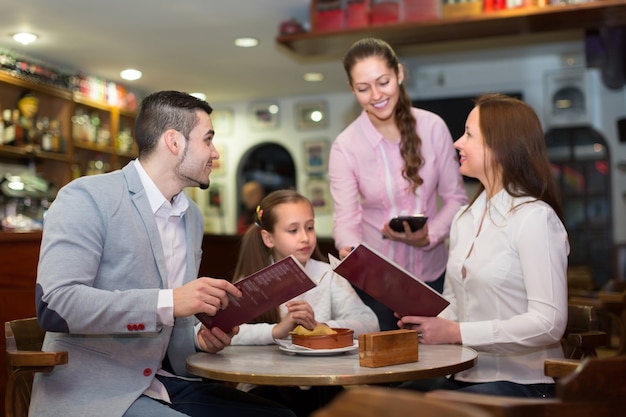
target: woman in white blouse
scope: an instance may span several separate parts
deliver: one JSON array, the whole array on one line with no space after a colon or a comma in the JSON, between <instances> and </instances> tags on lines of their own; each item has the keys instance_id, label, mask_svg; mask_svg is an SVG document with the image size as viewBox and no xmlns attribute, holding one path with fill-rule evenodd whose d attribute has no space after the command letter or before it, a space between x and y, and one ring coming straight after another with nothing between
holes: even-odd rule
<instances>
[{"instance_id":1,"label":"woman in white blouse","mask_svg":"<svg viewBox=\"0 0 626 417\"><path fill-rule=\"evenodd\" d=\"M544 359L563 357L560 341L567 323L567 285L566 274L569 246L558 195L546 152L544 137L539 119L531 107L522 101L499 94L489 94L479 97L468 117L464 135L455 142L455 148L460 152L461 174L479 179L481 184L474 199L457 213L451 227L449 259L447 263L444 295L452 304L437 317L401 317L400 327L419 330L421 344L457 343L472 347L479 352L477 365L467 371L437 380L412 381L400 387L422 390L439 389L457 389L479 393L528 397L554 397L554 381L543 374Z\"/></svg>"}]
</instances>

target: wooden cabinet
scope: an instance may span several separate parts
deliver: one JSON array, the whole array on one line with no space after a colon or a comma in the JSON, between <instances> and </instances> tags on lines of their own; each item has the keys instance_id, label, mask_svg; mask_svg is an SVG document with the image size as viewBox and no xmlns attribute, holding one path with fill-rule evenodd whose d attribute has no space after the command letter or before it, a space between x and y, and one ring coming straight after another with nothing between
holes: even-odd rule
<instances>
[{"instance_id":1,"label":"wooden cabinet","mask_svg":"<svg viewBox=\"0 0 626 417\"><path fill-rule=\"evenodd\" d=\"M278 36L275 41L297 54L304 56L342 56L356 40L366 37L377 37L385 40L395 47L422 46L432 44L441 44L452 41L487 39L497 42L502 37L509 37L513 36L562 31L574 31L579 32L583 30L626 25L626 2L622 0L599 0L594 2L556 6L522 8L485 13L479 15L430 20L415 22L403 22L357 28L344 29L319 33L312 32ZM312 16L315 9L315 1L312 1Z\"/></svg>"},{"instance_id":2,"label":"wooden cabinet","mask_svg":"<svg viewBox=\"0 0 626 417\"><path fill-rule=\"evenodd\" d=\"M35 284L41 237L41 232L23 233L12 233L0 232L0 324L4 330L4 323L11 320L35 316ZM3 395L0 395L0 415L3 415L4 407L4 395L7 383L6 346L4 332L0 338L0 391Z\"/></svg>"},{"instance_id":3,"label":"wooden cabinet","mask_svg":"<svg viewBox=\"0 0 626 417\"><path fill-rule=\"evenodd\" d=\"M23 144L19 146L0 145L0 163L5 164L33 165L41 176L57 187L64 185L77 175L89 174L91 164L101 162L102 166L95 167L104 172L119 168L136 156L136 148L133 143L128 149L119 149L117 142L118 134L124 130L131 132L136 114L107 104L93 101L78 94L56 87L28 81L0 71L0 109L15 109L19 97L26 92L31 92L38 98L39 106L37 117L60 121L61 145L57 152L46 152L31 144ZM100 121L104 133L101 141L88 141L77 135L73 126L78 113L97 117Z\"/></svg>"},{"instance_id":4,"label":"wooden cabinet","mask_svg":"<svg viewBox=\"0 0 626 417\"><path fill-rule=\"evenodd\" d=\"M72 134L73 154L73 163L80 171L81 175L87 175L102 172L106 172L121 168L129 161L137 156L136 146L133 142L128 149L121 149L118 140L119 133L127 129L129 136L133 128L135 117L133 113L102 103L94 102L86 98L74 96L74 117L78 114L82 114L90 118L97 117L101 126L100 135L93 140L89 140L75 133Z\"/></svg>"}]
</instances>

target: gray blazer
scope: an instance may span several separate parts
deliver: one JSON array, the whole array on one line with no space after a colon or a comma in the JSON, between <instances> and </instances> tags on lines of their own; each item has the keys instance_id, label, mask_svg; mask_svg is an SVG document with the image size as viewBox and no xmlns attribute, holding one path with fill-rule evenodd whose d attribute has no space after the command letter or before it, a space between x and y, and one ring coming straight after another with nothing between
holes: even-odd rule
<instances>
[{"instance_id":1,"label":"gray blazer","mask_svg":"<svg viewBox=\"0 0 626 417\"><path fill-rule=\"evenodd\" d=\"M155 220L137 171L132 162L120 170L107 174L76 179L61 189L46 215L39 262L36 295L37 314L40 324L47 331L43 347L47 351L68 350L69 363L55 368L49 375L37 374L34 383L29 416L98 417L121 417L127 409L150 385L166 351L174 370L178 375L189 376L185 368L185 358L195 351L194 332L195 317L177 318L173 328L160 326L157 322L157 299L159 290L166 287L166 262ZM184 216L188 249L185 283L197 278L202 253L203 221L198 207L192 202Z\"/></svg>"}]
</instances>

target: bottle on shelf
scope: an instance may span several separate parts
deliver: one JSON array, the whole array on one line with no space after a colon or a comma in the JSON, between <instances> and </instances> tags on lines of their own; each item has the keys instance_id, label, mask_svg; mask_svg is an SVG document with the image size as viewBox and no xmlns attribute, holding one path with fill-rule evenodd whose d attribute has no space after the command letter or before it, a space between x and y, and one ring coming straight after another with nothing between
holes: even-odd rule
<instances>
[{"instance_id":1,"label":"bottle on shelf","mask_svg":"<svg viewBox=\"0 0 626 417\"><path fill-rule=\"evenodd\" d=\"M25 132L20 122L20 114L19 109L12 109L11 122L15 128L14 145L20 147L24 146L25 144L24 136Z\"/></svg>"},{"instance_id":2,"label":"bottle on shelf","mask_svg":"<svg viewBox=\"0 0 626 417\"><path fill-rule=\"evenodd\" d=\"M132 144L132 138L131 131L129 127L125 126L122 130L119 131L116 140L116 147L119 152L126 153L130 152Z\"/></svg>"},{"instance_id":3,"label":"bottle on shelf","mask_svg":"<svg viewBox=\"0 0 626 417\"><path fill-rule=\"evenodd\" d=\"M0 119L0 145L4 144L4 130L5 122L4 124L4 119L3 117L1 121ZM0 111L0 115L2 115L5 113L2 111Z\"/></svg>"},{"instance_id":4,"label":"bottle on shelf","mask_svg":"<svg viewBox=\"0 0 626 417\"><path fill-rule=\"evenodd\" d=\"M45 117L38 121L37 125L39 133L39 138L40 136L39 142L41 150L48 152L53 152L52 136L49 119Z\"/></svg>"},{"instance_id":5,"label":"bottle on shelf","mask_svg":"<svg viewBox=\"0 0 626 417\"><path fill-rule=\"evenodd\" d=\"M15 143L16 131L16 127L13 122L12 117L12 109L5 109L3 112L3 134L2 143L5 145L14 145Z\"/></svg>"},{"instance_id":6,"label":"bottle on shelf","mask_svg":"<svg viewBox=\"0 0 626 417\"><path fill-rule=\"evenodd\" d=\"M101 120L100 119L98 113L94 112L91 116L90 120L88 137L88 141L91 143L96 143L98 138L98 133L100 129Z\"/></svg>"},{"instance_id":7,"label":"bottle on shelf","mask_svg":"<svg viewBox=\"0 0 626 417\"><path fill-rule=\"evenodd\" d=\"M60 121L56 119L52 119L50 123L50 127L49 131L51 136L52 152L65 152L65 140L61 137Z\"/></svg>"},{"instance_id":8,"label":"bottle on shelf","mask_svg":"<svg viewBox=\"0 0 626 417\"><path fill-rule=\"evenodd\" d=\"M84 126L86 122L86 117L83 113L82 109L78 108L74 115L71 119L72 125L72 136L73 140L77 142L82 141L86 141L87 139L85 136L85 130Z\"/></svg>"},{"instance_id":9,"label":"bottle on shelf","mask_svg":"<svg viewBox=\"0 0 626 417\"><path fill-rule=\"evenodd\" d=\"M49 125L50 121L48 117L41 117L36 120L32 129L28 133L28 144L37 149L43 149L44 146L42 141L48 139L43 137L49 131Z\"/></svg>"}]
</instances>

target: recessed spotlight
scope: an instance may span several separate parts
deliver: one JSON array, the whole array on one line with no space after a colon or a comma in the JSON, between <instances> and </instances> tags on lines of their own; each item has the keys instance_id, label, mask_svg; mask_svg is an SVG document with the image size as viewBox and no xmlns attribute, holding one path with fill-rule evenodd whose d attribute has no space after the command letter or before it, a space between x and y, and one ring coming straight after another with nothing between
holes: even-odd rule
<instances>
[{"instance_id":1,"label":"recessed spotlight","mask_svg":"<svg viewBox=\"0 0 626 417\"><path fill-rule=\"evenodd\" d=\"M308 82L318 82L323 81L324 77L325 76L321 73L317 72L313 72L309 73L305 73L304 76L304 80Z\"/></svg>"},{"instance_id":2,"label":"recessed spotlight","mask_svg":"<svg viewBox=\"0 0 626 417\"><path fill-rule=\"evenodd\" d=\"M33 42L38 38L35 34L23 32L24 33L17 33L13 35L13 39L18 42L24 45L27 45Z\"/></svg>"},{"instance_id":3,"label":"recessed spotlight","mask_svg":"<svg viewBox=\"0 0 626 417\"><path fill-rule=\"evenodd\" d=\"M194 93L190 93L190 95L204 101L206 101L206 94L198 92L192 92Z\"/></svg>"},{"instance_id":4,"label":"recessed spotlight","mask_svg":"<svg viewBox=\"0 0 626 417\"><path fill-rule=\"evenodd\" d=\"M120 72L120 74L121 78L125 80L132 81L140 79L142 76L142 72L138 70L134 69L127 69Z\"/></svg>"},{"instance_id":5,"label":"recessed spotlight","mask_svg":"<svg viewBox=\"0 0 626 417\"><path fill-rule=\"evenodd\" d=\"M259 43L258 39L250 37L243 37L235 39L235 45L240 47L247 48L254 47L258 45Z\"/></svg>"},{"instance_id":6,"label":"recessed spotlight","mask_svg":"<svg viewBox=\"0 0 626 417\"><path fill-rule=\"evenodd\" d=\"M309 117L312 122L318 123L322 121L323 119L323 113L319 110L315 110L310 113Z\"/></svg>"}]
</instances>

